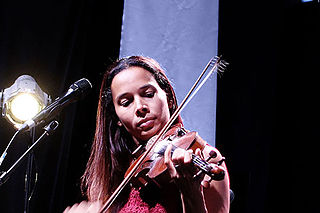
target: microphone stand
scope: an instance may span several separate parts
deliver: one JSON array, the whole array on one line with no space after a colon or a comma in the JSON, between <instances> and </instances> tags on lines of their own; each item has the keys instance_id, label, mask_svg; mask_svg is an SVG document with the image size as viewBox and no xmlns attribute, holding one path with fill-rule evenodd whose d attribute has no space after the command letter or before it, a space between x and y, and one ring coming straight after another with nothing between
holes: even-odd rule
<instances>
[{"instance_id":1,"label":"microphone stand","mask_svg":"<svg viewBox=\"0 0 320 213\"><path fill-rule=\"evenodd\" d=\"M27 173L26 175L27 179L25 183L26 184L25 203L25 212L28 211L29 205L29 195L30 185L31 185L29 180L31 177L32 161L32 157L30 154L40 143L42 141L54 132L57 128L59 124L57 121L53 121L43 128L44 130L43 134L33 143L31 145L21 156L7 171L1 173L0 178L0 186L6 182L9 178L12 172L14 172L19 165L20 167L20 165L25 158L28 157L28 164Z\"/></svg>"}]
</instances>

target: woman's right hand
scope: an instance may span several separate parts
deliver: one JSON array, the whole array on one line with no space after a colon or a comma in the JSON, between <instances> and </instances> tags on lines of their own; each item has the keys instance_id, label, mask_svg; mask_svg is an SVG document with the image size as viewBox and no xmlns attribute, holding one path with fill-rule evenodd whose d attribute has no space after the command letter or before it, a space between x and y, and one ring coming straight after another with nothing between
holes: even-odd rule
<instances>
[{"instance_id":1,"label":"woman's right hand","mask_svg":"<svg viewBox=\"0 0 320 213\"><path fill-rule=\"evenodd\" d=\"M102 206L102 203L98 201L92 202L82 201L81 203L77 204L75 204L71 207L67 207L64 211L63 213L98 213Z\"/></svg>"}]
</instances>

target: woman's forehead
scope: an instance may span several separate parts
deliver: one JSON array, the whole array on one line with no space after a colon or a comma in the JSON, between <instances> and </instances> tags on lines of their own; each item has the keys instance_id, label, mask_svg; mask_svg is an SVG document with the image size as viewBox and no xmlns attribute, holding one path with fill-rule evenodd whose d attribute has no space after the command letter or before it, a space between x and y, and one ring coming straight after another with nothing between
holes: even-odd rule
<instances>
[{"instance_id":1,"label":"woman's forehead","mask_svg":"<svg viewBox=\"0 0 320 213\"><path fill-rule=\"evenodd\" d=\"M116 96L118 94L126 92L130 92L133 90L138 89L143 86L149 84L158 87L158 85L152 74L148 71L140 67L131 67L129 68L124 70L117 74L112 81L111 85L111 89L112 93Z\"/></svg>"}]
</instances>

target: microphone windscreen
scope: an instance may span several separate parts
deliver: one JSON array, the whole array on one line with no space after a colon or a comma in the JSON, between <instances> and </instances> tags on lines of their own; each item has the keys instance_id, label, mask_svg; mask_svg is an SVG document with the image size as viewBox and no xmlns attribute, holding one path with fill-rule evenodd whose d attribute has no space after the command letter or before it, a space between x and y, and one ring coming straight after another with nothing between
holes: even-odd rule
<instances>
[{"instance_id":1,"label":"microphone windscreen","mask_svg":"<svg viewBox=\"0 0 320 213\"><path fill-rule=\"evenodd\" d=\"M79 80L74 83L73 85L75 85L79 91L77 91L81 94L80 95L79 99L83 99L85 97L92 87L92 85L88 79L84 78L83 78Z\"/></svg>"}]
</instances>

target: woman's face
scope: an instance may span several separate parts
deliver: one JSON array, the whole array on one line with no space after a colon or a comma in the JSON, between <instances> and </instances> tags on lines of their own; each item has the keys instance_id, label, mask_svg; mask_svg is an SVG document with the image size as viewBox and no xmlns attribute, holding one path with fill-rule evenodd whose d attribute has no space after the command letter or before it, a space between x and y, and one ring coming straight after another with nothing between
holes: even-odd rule
<instances>
[{"instance_id":1,"label":"woman's face","mask_svg":"<svg viewBox=\"0 0 320 213\"><path fill-rule=\"evenodd\" d=\"M169 119L170 116L166 93L161 89L151 73L140 67L131 67L124 70L117 74L112 81L111 87L112 95L116 113L120 120L118 123L119 126L124 126L128 132L132 135L134 140L138 143L142 141L146 141L159 132Z\"/></svg>"}]
</instances>

